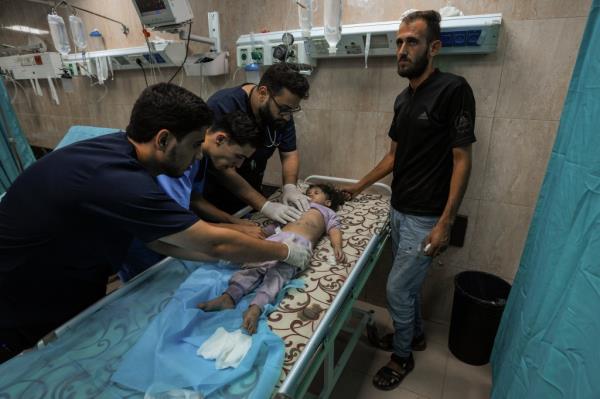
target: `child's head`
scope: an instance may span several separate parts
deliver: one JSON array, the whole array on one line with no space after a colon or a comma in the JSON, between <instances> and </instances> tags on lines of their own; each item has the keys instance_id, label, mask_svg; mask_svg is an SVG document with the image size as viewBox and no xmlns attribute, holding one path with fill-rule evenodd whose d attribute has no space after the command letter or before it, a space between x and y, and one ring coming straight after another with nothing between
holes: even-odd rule
<instances>
[{"instance_id":1,"label":"child's head","mask_svg":"<svg viewBox=\"0 0 600 399\"><path fill-rule=\"evenodd\" d=\"M336 189L332 186L328 184L314 184L309 186L307 190L306 194L312 202L322 205L324 205L330 208L335 211L337 211L338 207L344 203L344 198L342 192Z\"/></svg>"}]
</instances>

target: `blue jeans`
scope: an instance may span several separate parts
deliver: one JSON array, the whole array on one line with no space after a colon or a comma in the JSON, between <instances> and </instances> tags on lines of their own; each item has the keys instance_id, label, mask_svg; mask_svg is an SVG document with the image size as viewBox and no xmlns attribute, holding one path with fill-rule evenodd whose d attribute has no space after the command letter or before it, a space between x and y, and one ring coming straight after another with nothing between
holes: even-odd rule
<instances>
[{"instance_id":1,"label":"blue jeans","mask_svg":"<svg viewBox=\"0 0 600 399\"><path fill-rule=\"evenodd\" d=\"M416 216L404 214L392 209L391 224L391 232L393 256L393 264L387 282L387 299L389 311L394 325L394 331L393 349L396 356L407 357L411 354L411 342L413 338L423 333L420 304L421 305L420 293L422 284L432 261L431 257L424 255L422 244L438 220L438 216Z\"/></svg>"}]
</instances>

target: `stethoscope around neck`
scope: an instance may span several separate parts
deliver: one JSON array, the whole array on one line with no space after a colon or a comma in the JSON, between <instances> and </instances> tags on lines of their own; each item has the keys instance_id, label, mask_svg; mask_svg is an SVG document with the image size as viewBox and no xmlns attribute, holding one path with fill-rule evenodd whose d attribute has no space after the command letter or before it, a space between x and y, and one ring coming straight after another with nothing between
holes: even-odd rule
<instances>
[{"instance_id":1,"label":"stethoscope around neck","mask_svg":"<svg viewBox=\"0 0 600 399\"><path fill-rule=\"evenodd\" d=\"M271 136L271 131L269 127L268 126L266 127L268 136L268 141L266 145L265 144L266 148L271 148L280 146L279 145L279 143L277 143L277 131L275 128L273 136L272 134Z\"/></svg>"}]
</instances>

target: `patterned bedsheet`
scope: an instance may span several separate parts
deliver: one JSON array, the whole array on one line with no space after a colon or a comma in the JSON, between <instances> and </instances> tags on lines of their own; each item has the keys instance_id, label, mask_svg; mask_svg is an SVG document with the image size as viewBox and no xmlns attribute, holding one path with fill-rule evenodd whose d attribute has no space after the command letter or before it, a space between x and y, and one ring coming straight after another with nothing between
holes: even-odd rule
<instances>
[{"instance_id":1,"label":"patterned bedsheet","mask_svg":"<svg viewBox=\"0 0 600 399\"><path fill-rule=\"evenodd\" d=\"M298 358L343 284L374 234L383 227L389 212L389 198L380 194L361 194L353 200L344 204L337 212L342 222L343 246L348 263L336 264L333 249L328 238L324 237L317 245L309 267L297 277L303 279L306 285L304 289L290 289L275 311L270 314L268 320L271 329L283 339L286 350L280 383L284 380ZM255 220L264 225L270 223L267 219L255 216Z\"/></svg>"}]
</instances>

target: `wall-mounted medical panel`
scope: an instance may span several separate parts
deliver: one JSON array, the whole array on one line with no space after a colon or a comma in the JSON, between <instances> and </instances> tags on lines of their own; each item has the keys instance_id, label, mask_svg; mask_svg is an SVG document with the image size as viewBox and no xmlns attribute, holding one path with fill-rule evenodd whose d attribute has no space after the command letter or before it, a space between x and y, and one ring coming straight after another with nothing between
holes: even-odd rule
<instances>
[{"instance_id":1,"label":"wall-mounted medical panel","mask_svg":"<svg viewBox=\"0 0 600 399\"><path fill-rule=\"evenodd\" d=\"M310 38L303 37L300 30L287 31L295 38L293 45L297 45L296 54L296 62L316 65L315 60L321 58L344 57L364 57L367 49L369 56L390 56L396 54L396 35L399 25L397 21L342 25L342 35L335 54L330 54L328 44L324 36L324 31L322 27L312 28ZM480 15L449 17L443 18L441 24L441 35L442 47L441 54L484 54L496 52L502 20L502 13ZM242 67L253 62L258 64L269 65L273 63L272 51L274 47L281 43L281 39L284 32L271 32L267 33L241 35L237 41L237 66Z\"/></svg>"},{"instance_id":2,"label":"wall-mounted medical panel","mask_svg":"<svg viewBox=\"0 0 600 399\"><path fill-rule=\"evenodd\" d=\"M56 52L38 53L0 57L0 67L1 73L7 73L16 80L27 79L56 78L61 77L62 71L62 63L60 54Z\"/></svg>"},{"instance_id":3,"label":"wall-mounted medical panel","mask_svg":"<svg viewBox=\"0 0 600 399\"><path fill-rule=\"evenodd\" d=\"M185 42L166 41L162 42L151 42L152 51L146 46L141 46L117 49L104 50L89 52L84 54L80 53L69 54L63 57L66 68L70 70L73 75L84 74L80 69L76 68L77 64L85 63L84 65L92 63L94 59L103 58L109 58L113 70L139 69L140 67L135 60L139 59L144 68L157 67L163 68L170 67L179 67L182 63L185 57Z\"/></svg>"}]
</instances>

